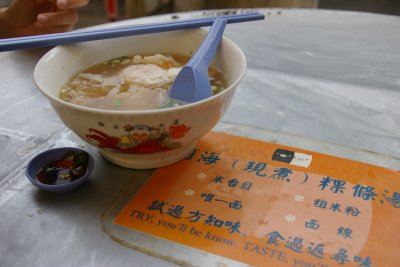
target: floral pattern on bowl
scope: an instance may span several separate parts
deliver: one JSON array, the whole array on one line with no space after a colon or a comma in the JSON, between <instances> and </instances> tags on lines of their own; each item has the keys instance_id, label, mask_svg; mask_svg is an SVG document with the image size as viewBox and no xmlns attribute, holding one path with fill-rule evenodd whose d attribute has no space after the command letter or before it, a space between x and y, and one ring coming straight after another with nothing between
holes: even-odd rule
<instances>
[{"instance_id":1,"label":"floral pattern on bowl","mask_svg":"<svg viewBox=\"0 0 400 267\"><path fill-rule=\"evenodd\" d=\"M166 126L162 123L156 126L151 126L143 124L127 125L123 126L126 133L119 136L112 136L98 129L89 128L86 138L95 145L103 149L106 149L113 152L118 152L132 154L150 154L160 152L168 151L182 146L182 143L176 140L185 136L189 132L191 128L186 125L179 122L179 120L175 120L171 125ZM103 123L99 121L99 125L103 125Z\"/></svg>"}]
</instances>

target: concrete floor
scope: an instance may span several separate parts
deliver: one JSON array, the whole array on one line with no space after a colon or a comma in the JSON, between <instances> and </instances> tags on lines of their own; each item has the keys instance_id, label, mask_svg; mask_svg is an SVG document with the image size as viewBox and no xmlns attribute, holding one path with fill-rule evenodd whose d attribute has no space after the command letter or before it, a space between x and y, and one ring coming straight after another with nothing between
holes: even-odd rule
<instances>
[{"instance_id":1,"label":"concrete floor","mask_svg":"<svg viewBox=\"0 0 400 267\"><path fill-rule=\"evenodd\" d=\"M88 5L88 6L80 8L78 11L79 16L79 20L75 26L76 29L86 27L92 26L100 24L106 23L109 21L107 17L103 1L97 1L91 1Z\"/></svg>"}]
</instances>

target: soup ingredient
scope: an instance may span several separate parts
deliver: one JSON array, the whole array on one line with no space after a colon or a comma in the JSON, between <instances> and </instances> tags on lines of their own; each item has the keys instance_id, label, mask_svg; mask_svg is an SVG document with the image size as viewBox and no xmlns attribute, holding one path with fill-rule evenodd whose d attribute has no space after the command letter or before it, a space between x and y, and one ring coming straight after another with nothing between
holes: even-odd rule
<instances>
[{"instance_id":1,"label":"soup ingredient","mask_svg":"<svg viewBox=\"0 0 400 267\"><path fill-rule=\"evenodd\" d=\"M167 92L182 67L190 57L176 55L173 56L167 55L156 54L151 56L145 56L137 55L130 57L126 56L115 58L93 66L81 72L74 77L61 89L60 94L61 99L72 103L89 107L110 110L139 110L165 108L177 106L184 104L169 98ZM213 89L213 93L217 93L224 89L227 82L221 72L212 66L209 70L210 81Z\"/></svg>"},{"instance_id":2,"label":"soup ingredient","mask_svg":"<svg viewBox=\"0 0 400 267\"><path fill-rule=\"evenodd\" d=\"M123 69L122 74L127 82L133 83L133 84L153 89L154 88L160 88L172 82L172 77L168 75L168 71L156 65L150 64L138 64L136 65L132 65Z\"/></svg>"},{"instance_id":3,"label":"soup ingredient","mask_svg":"<svg viewBox=\"0 0 400 267\"><path fill-rule=\"evenodd\" d=\"M39 170L36 176L37 180L43 184L56 185L72 182L83 176L87 172L89 156L87 152L83 152L77 153L73 151L69 151L60 159L52 162Z\"/></svg>"},{"instance_id":4,"label":"soup ingredient","mask_svg":"<svg viewBox=\"0 0 400 267\"><path fill-rule=\"evenodd\" d=\"M148 109L148 107L158 107L162 103L168 99L166 91L161 88L157 88L153 90L149 90L143 87L133 85L126 91L121 93L121 87L117 86L110 90L106 96L86 99L80 103L84 105L90 107L110 110L115 109L120 109L118 110L126 109L131 107L139 110L142 109Z\"/></svg>"}]
</instances>

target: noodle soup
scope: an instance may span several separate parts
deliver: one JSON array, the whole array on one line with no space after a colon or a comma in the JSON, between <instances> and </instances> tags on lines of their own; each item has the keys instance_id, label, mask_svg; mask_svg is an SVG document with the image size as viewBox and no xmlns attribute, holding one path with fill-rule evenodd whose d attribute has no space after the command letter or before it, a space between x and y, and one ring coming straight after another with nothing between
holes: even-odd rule
<instances>
[{"instance_id":1,"label":"noodle soup","mask_svg":"<svg viewBox=\"0 0 400 267\"><path fill-rule=\"evenodd\" d=\"M220 70L219 74L210 73L214 90L219 87L222 91L202 101L173 108L158 108L158 104L164 102L162 100L152 105L158 109L140 106L144 101L136 101L136 110L125 109L125 94L134 85L141 90L142 76L128 75L128 67L135 67L135 61L141 64L152 64L167 71L167 76L173 74L173 68L180 68L205 39L209 31L202 28L138 35L121 38L114 38L55 47L40 59L34 70L34 80L38 88L49 101L52 107L65 125L75 134L87 143L96 147L104 158L115 164L129 168L140 169L158 168L179 161L192 154L199 139L213 129L229 107L240 82L246 72L246 59L240 47L224 36L214 57L212 65ZM173 65L145 62L143 60L162 58L162 63L172 54ZM151 92L156 88L168 88L172 81L164 87L156 80L147 91ZM121 78L129 77L127 82L130 86L125 85ZM99 98L100 105L93 104L95 98ZM84 85L88 88L83 91L76 90ZM93 106L94 108L83 106L79 103ZM155 55L162 50L162 57ZM133 102L138 94L132 94ZM112 94L120 96L117 98L111 98ZM66 101L59 98L62 94ZM177 55L187 55L182 58ZM107 97L112 100L106 102ZM118 90L112 91L116 86ZM156 97L148 97L152 100ZM60 92L61 88L66 91Z\"/></svg>"},{"instance_id":2,"label":"noodle soup","mask_svg":"<svg viewBox=\"0 0 400 267\"><path fill-rule=\"evenodd\" d=\"M170 55L154 54L156 55L145 56L139 55L118 57L92 66L77 74L66 84L61 89L60 94L60 98L65 101L79 105L100 109L115 110L141 110L162 108L181 105L182 103L169 99L167 92L179 72L189 59L189 57L180 55ZM213 95L217 94L222 91L227 87L227 79L216 67L210 66L208 73L209 78Z\"/></svg>"}]
</instances>

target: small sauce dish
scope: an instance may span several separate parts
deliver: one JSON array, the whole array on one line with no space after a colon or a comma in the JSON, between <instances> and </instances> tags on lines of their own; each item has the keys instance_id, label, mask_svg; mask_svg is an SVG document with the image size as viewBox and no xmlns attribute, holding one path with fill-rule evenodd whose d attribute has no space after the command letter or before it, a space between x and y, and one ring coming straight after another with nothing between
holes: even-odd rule
<instances>
[{"instance_id":1,"label":"small sauce dish","mask_svg":"<svg viewBox=\"0 0 400 267\"><path fill-rule=\"evenodd\" d=\"M72 190L84 183L89 177L94 167L94 161L92 156L87 152L79 148L71 147L62 147L48 150L41 153L32 158L28 164L26 170L26 176L34 185L43 190L54 192L64 192Z\"/></svg>"}]
</instances>

